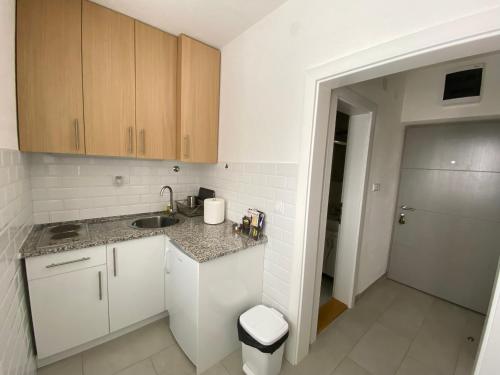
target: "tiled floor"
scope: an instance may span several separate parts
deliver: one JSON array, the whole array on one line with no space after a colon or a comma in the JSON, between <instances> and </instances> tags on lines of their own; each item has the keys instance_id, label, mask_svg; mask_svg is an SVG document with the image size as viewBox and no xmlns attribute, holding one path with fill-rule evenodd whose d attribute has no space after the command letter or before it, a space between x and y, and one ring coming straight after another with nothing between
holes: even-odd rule
<instances>
[{"instance_id":1,"label":"tiled floor","mask_svg":"<svg viewBox=\"0 0 500 375\"><path fill-rule=\"evenodd\" d=\"M470 375L483 324L482 316L388 280L380 280L361 297L355 308L346 312L329 327L319 335L308 356L296 367L284 362L282 374L291 375L393 375ZM166 320L162 320L139 330L70 358L39 370L39 375L101 375L108 374L131 375L171 375L194 374L194 368L176 344L168 328ZM236 351L206 373L208 375L230 375L243 374L241 367L241 351ZM473 343L466 341L469 336L475 338Z\"/></svg>"}]
</instances>

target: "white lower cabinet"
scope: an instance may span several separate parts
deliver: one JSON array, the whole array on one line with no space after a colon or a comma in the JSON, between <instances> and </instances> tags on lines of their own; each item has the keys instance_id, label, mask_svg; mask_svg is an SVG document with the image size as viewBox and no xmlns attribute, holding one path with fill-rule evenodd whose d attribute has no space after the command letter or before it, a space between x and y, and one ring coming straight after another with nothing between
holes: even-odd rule
<instances>
[{"instance_id":1,"label":"white lower cabinet","mask_svg":"<svg viewBox=\"0 0 500 375\"><path fill-rule=\"evenodd\" d=\"M110 331L113 332L163 312L165 308L165 236L158 236L128 241L107 245L108 290L109 294L109 311Z\"/></svg>"},{"instance_id":2,"label":"white lower cabinet","mask_svg":"<svg viewBox=\"0 0 500 375\"><path fill-rule=\"evenodd\" d=\"M38 358L45 358L81 344L103 336L109 333L107 279L105 264L86 267L94 258L90 256L101 252L104 260L105 247L89 249L89 256L81 256L82 250L72 258L59 262L56 256L49 255L40 269L50 271L53 275L29 280L29 290L32 316L38 354ZM33 258L34 263L41 263L42 257ZM28 278L30 278L30 267L27 266ZM35 275L37 270L32 267L32 274ZM26 262L29 264L31 257Z\"/></svg>"},{"instance_id":3,"label":"white lower cabinet","mask_svg":"<svg viewBox=\"0 0 500 375\"><path fill-rule=\"evenodd\" d=\"M108 245L33 257L26 259L26 273L28 281L31 309L38 359L50 362L54 355L60 357L62 353L164 312L166 307L165 294L165 263L166 259L165 236L155 236Z\"/></svg>"},{"instance_id":4,"label":"white lower cabinet","mask_svg":"<svg viewBox=\"0 0 500 375\"><path fill-rule=\"evenodd\" d=\"M168 276L170 328L177 342L184 352L196 366L198 375L202 373L242 346L238 341L237 328L237 320L240 314L261 302L262 296L263 267L264 261L264 245L260 245L202 263L196 262L171 243L169 244L167 268Z\"/></svg>"}]
</instances>

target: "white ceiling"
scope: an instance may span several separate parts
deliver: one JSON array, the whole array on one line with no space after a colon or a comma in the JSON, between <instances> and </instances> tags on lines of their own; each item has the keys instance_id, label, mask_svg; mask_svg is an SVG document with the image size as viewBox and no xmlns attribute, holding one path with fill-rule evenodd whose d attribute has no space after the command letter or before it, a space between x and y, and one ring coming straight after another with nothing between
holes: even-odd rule
<instances>
[{"instance_id":1,"label":"white ceiling","mask_svg":"<svg viewBox=\"0 0 500 375\"><path fill-rule=\"evenodd\" d=\"M139 0L91 0L97 3L140 20L144 22L176 35L183 33L220 48L287 0Z\"/></svg>"}]
</instances>

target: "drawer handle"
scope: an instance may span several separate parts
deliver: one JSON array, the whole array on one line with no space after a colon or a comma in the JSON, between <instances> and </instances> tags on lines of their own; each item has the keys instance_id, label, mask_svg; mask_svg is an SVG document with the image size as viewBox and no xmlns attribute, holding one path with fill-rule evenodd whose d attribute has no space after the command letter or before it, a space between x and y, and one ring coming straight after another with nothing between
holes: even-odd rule
<instances>
[{"instance_id":1,"label":"drawer handle","mask_svg":"<svg viewBox=\"0 0 500 375\"><path fill-rule=\"evenodd\" d=\"M100 271L98 272L99 290L99 300L102 300L102 271Z\"/></svg>"},{"instance_id":2,"label":"drawer handle","mask_svg":"<svg viewBox=\"0 0 500 375\"><path fill-rule=\"evenodd\" d=\"M53 263L46 266L46 268L51 268L60 266L75 263L85 261L87 261L91 259L90 257L83 257L83 258L57 263Z\"/></svg>"}]
</instances>

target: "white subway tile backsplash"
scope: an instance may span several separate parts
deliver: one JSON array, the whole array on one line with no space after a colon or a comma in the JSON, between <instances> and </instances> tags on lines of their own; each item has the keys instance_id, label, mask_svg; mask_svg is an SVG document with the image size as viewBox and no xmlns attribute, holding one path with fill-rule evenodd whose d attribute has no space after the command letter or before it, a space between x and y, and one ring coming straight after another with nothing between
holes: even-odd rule
<instances>
[{"instance_id":1,"label":"white subway tile backsplash","mask_svg":"<svg viewBox=\"0 0 500 375\"><path fill-rule=\"evenodd\" d=\"M26 305L21 263L17 256L19 248L26 237L32 225L32 205L29 175L29 164L26 156L17 151L9 150L0 150L0 373L17 375L36 374L29 321Z\"/></svg>"},{"instance_id":2,"label":"white subway tile backsplash","mask_svg":"<svg viewBox=\"0 0 500 375\"><path fill-rule=\"evenodd\" d=\"M31 161L32 191L35 223L40 223L139 213L165 209L168 196L160 197L159 193L162 185L171 185L174 191L174 199L181 199L188 195L196 193L199 186L199 173L201 166L185 164L171 161L154 161L130 159L32 154ZM114 176L123 176L123 185L117 186L114 182ZM178 173L173 172L174 164L181 167Z\"/></svg>"}]
</instances>

